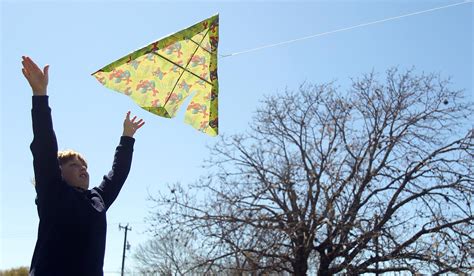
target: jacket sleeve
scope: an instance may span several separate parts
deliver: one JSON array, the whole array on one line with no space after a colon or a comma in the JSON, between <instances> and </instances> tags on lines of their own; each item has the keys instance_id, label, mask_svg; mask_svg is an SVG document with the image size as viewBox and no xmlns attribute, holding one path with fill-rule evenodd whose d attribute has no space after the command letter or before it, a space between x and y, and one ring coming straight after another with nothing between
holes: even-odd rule
<instances>
[{"instance_id":1,"label":"jacket sleeve","mask_svg":"<svg viewBox=\"0 0 474 276\"><path fill-rule=\"evenodd\" d=\"M53 127L51 112L48 102L48 96L32 96L32 124L34 137L30 147L33 157L33 161L35 180L35 187L37 195L37 203L40 210L44 211L49 209L59 195L61 180L61 173L57 156L58 147L56 138Z\"/></svg>"},{"instance_id":2,"label":"jacket sleeve","mask_svg":"<svg viewBox=\"0 0 474 276\"><path fill-rule=\"evenodd\" d=\"M120 142L116 149L113 163L111 171L103 177L103 181L98 188L107 209L110 207L117 197L120 191L128 176L131 166L132 159L133 153L133 147L135 140L133 137L123 136L120 138Z\"/></svg>"}]
</instances>

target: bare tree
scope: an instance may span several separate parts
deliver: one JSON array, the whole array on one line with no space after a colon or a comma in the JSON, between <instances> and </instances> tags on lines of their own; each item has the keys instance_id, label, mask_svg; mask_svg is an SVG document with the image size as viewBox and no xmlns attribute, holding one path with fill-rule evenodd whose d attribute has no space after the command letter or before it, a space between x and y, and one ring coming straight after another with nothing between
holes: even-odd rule
<instances>
[{"instance_id":1,"label":"bare tree","mask_svg":"<svg viewBox=\"0 0 474 276\"><path fill-rule=\"evenodd\" d=\"M195 264L212 272L227 271L304 275L311 269L321 275L396 272L400 271L437 273L452 272L462 273L473 269L473 216L472 201L474 185L474 133L468 124L472 119L473 105L464 99L461 91L450 89L450 82L435 74L416 75L412 70L401 72L395 68L388 71L382 82L376 73L370 73L352 81L352 87L344 93L339 92L333 83L318 85L303 84L298 90L267 97L257 111L248 133L221 139L212 150L208 176L187 187L177 184L170 187L170 191L151 197L158 205L150 219L157 232L171 228L194 235L201 251Z\"/></svg>"},{"instance_id":2,"label":"bare tree","mask_svg":"<svg viewBox=\"0 0 474 276\"><path fill-rule=\"evenodd\" d=\"M134 259L138 262L138 269L142 275L164 275L169 276L180 275L184 275L192 273L199 273L200 271L196 261L197 257L196 255L197 249L193 247L194 244L193 239L194 237L183 232L177 232L172 229L167 231L165 228L165 231L158 233L155 237L144 244L139 245L134 255Z\"/></svg>"}]
</instances>

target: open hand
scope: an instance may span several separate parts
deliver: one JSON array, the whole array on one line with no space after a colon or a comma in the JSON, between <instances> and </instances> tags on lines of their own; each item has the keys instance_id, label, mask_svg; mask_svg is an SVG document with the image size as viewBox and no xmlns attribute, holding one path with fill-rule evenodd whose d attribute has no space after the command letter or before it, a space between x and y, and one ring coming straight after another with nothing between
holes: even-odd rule
<instances>
[{"instance_id":1,"label":"open hand","mask_svg":"<svg viewBox=\"0 0 474 276\"><path fill-rule=\"evenodd\" d=\"M37 65L31 58L26 56L22 56L22 64L23 66L22 70L23 74L28 81L33 91L33 95L39 96L47 94L48 76L49 65L46 65L42 71Z\"/></svg>"},{"instance_id":2,"label":"open hand","mask_svg":"<svg viewBox=\"0 0 474 276\"><path fill-rule=\"evenodd\" d=\"M123 136L126 136L133 137L133 136L138 129L142 127L145 123L142 118L137 121L135 121L137 117L135 115L130 121L130 111L128 111L126 115L126 117L123 124Z\"/></svg>"}]
</instances>

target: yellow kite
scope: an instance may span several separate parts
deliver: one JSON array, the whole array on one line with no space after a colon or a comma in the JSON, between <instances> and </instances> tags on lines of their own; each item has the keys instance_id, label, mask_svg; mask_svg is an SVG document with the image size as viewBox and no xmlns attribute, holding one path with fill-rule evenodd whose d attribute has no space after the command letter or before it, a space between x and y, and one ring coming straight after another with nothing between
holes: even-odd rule
<instances>
[{"instance_id":1,"label":"yellow kite","mask_svg":"<svg viewBox=\"0 0 474 276\"><path fill-rule=\"evenodd\" d=\"M185 99L192 94L192 98L185 113L185 122L199 130L213 136L218 135L218 88L217 65L218 31L218 14L188 28L154 42L115 61L92 74L100 83L111 89L129 96L142 108L157 115L168 118L174 117Z\"/></svg>"}]
</instances>

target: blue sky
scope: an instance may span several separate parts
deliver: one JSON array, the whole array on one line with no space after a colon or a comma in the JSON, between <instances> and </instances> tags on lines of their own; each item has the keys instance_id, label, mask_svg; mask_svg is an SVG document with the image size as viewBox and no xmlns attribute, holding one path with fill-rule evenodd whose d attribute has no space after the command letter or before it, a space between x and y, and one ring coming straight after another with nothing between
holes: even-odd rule
<instances>
[{"instance_id":1,"label":"blue sky","mask_svg":"<svg viewBox=\"0 0 474 276\"><path fill-rule=\"evenodd\" d=\"M154 1L18 1L3 0L1 4L1 93L0 226L0 269L29 265L36 240L38 219L34 199L32 160L29 145L32 139L30 111L31 105L31 91L21 72L21 55L29 55L41 65L50 64L50 78L49 91L54 123L60 149L72 148L84 154L89 164L91 186L98 185L110 168L114 151L121 133L124 114L128 110L145 119L146 124L136 135L135 153L131 173L119 197L108 213L108 233L104 270L108 276L120 271L123 237L117 225L129 223L133 230L128 235L132 254L138 244L148 239L145 220L151 204L146 201L147 193L166 192L167 184L178 182L189 183L206 173L201 167L204 159L210 155L207 146L211 146L218 140L201 133L183 123L183 113L171 120L155 116L141 109L126 97L103 87L90 74L105 65L153 41L191 25L216 13L220 13L220 33L219 54L226 54L373 21L456 3L464 0L428 1L288 1L259 1L255 2L219 1L172 2ZM464 90L473 101L473 2L450 8L235 56L219 59L219 109L221 134L228 135L246 130L256 108L265 95L281 92L287 87L293 89L305 81L315 83L337 81L342 91L347 90L351 78L374 70L382 74L393 65L405 69L415 67L417 72L438 72L447 77L452 77L453 87ZM134 261L128 257L125 265L133 271Z\"/></svg>"}]
</instances>

